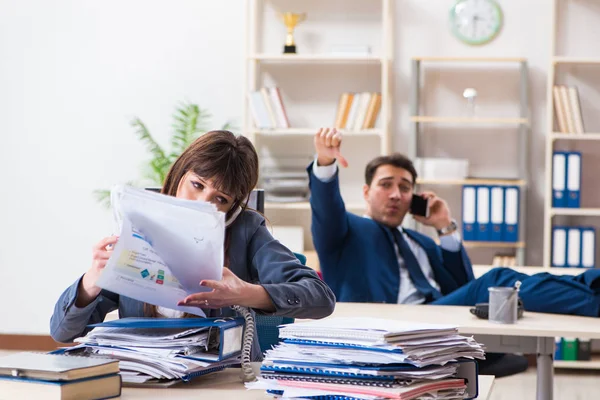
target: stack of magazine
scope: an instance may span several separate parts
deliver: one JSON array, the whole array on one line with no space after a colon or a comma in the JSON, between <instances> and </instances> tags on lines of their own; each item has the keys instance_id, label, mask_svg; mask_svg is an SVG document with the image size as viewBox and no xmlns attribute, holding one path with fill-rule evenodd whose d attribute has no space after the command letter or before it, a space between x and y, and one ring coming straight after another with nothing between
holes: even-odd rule
<instances>
[{"instance_id":1,"label":"stack of magazine","mask_svg":"<svg viewBox=\"0 0 600 400\"><path fill-rule=\"evenodd\" d=\"M477 364L474 359L484 359L484 348L472 338L459 335L456 326L414 323L368 318L333 318L280 326L280 337L284 341L267 352L261 368L261 376L258 381L246 384L249 389L265 390L270 394L287 398L399 399L408 400L419 398L436 399L467 399L477 397Z\"/></svg>"},{"instance_id":2,"label":"stack of magazine","mask_svg":"<svg viewBox=\"0 0 600 400\"><path fill-rule=\"evenodd\" d=\"M79 345L60 350L67 355L82 355L119 360L120 375L124 384L131 386L169 386L234 365L239 365L242 350L243 318L223 318L219 319L207 318L126 318L92 325L93 329L85 336L75 340Z\"/></svg>"}]
</instances>

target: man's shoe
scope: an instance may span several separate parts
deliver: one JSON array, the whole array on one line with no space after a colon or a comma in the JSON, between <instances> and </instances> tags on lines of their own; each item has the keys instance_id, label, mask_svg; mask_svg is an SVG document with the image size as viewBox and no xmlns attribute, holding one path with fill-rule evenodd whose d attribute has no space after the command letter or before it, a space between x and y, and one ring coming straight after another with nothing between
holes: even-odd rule
<instances>
[{"instance_id":1,"label":"man's shoe","mask_svg":"<svg viewBox=\"0 0 600 400\"><path fill-rule=\"evenodd\" d=\"M479 368L479 375L492 375L497 378L514 375L526 371L528 367L528 361L525 356L513 354L495 353L486 353L486 360L478 360Z\"/></svg>"}]
</instances>

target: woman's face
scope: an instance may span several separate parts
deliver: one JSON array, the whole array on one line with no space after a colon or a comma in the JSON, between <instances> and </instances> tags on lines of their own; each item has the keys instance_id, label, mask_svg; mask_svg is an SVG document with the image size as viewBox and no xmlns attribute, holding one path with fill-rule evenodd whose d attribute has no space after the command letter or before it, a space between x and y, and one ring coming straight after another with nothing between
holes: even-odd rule
<instances>
[{"instance_id":1,"label":"woman's face","mask_svg":"<svg viewBox=\"0 0 600 400\"><path fill-rule=\"evenodd\" d=\"M180 181L178 187L176 197L184 199L209 202L213 203L219 211L226 213L230 210L235 200L231 196L216 189L214 187L211 180L204 179L193 172L189 170Z\"/></svg>"}]
</instances>

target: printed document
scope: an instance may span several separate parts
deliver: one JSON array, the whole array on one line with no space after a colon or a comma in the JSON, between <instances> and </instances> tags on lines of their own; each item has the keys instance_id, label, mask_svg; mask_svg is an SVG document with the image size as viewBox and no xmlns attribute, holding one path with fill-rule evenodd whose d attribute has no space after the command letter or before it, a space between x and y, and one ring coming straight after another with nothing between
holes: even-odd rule
<instances>
[{"instance_id":1,"label":"printed document","mask_svg":"<svg viewBox=\"0 0 600 400\"><path fill-rule=\"evenodd\" d=\"M196 307L177 306L177 302L185 298L188 294L212 290L199 285L201 280L221 280L224 260L225 214L218 211L212 203L180 199L127 186L117 186L111 192L111 202L120 237L106 266L97 283L99 287L140 301L205 317L204 311Z\"/></svg>"}]
</instances>

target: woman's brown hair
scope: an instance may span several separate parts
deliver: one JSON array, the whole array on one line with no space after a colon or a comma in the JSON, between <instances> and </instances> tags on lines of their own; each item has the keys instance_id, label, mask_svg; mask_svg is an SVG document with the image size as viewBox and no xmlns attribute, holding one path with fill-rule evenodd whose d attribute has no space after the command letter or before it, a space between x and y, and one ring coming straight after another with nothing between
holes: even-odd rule
<instances>
[{"instance_id":1,"label":"woman's brown hair","mask_svg":"<svg viewBox=\"0 0 600 400\"><path fill-rule=\"evenodd\" d=\"M227 214L226 219L229 219L238 207L246 209L248 197L257 184L259 167L257 153L251 142L245 136L237 136L227 130L216 130L207 132L194 141L177 159L171 167L165 179L161 193L172 196L176 196L180 181L190 171L201 177L212 181L216 189L230 195L234 200L231 208ZM157 313L156 306L145 303L144 311L147 316L156 317ZM228 266L229 230L227 230L225 238L225 266Z\"/></svg>"}]
</instances>

